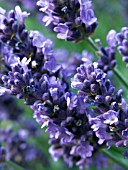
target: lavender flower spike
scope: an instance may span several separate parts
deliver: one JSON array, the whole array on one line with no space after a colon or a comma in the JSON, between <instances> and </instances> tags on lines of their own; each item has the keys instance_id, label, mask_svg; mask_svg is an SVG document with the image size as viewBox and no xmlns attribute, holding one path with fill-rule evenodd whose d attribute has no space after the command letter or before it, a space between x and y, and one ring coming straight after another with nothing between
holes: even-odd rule
<instances>
[{"instance_id":1,"label":"lavender flower spike","mask_svg":"<svg viewBox=\"0 0 128 170\"><path fill-rule=\"evenodd\" d=\"M99 56L97 52L97 54L99 58L97 62L98 62L98 67L104 71L105 72L107 72L111 70L115 67L117 62L116 59L116 47L117 43L116 32L115 30L110 30L107 35L106 38L107 44L108 42L108 47L103 47L101 43L98 43L99 45L100 50L102 54L99 53Z\"/></svg>"},{"instance_id":2,"label":"lavender flower spike","mask_svg":"<svg viewBox=\"0 0 128 170\"><path fill-rule=\"evenodd\" d=\"M116 92L115 93L115 88L112 86L111 81L107 78L107 74L106 74L100 69L95 67L95 65L93 64L85 65L87 64L82 64L77 69L77 73L76 73L72 82L72 87L78 89L78 94L83 96L85 103L91 106L91 107L94 106L94 108L90 114L88 114L89 124L90 124L92 129L96 136L99 140L96 142L100 145L105 144L110 147L113 144L118 147L120 146L127 147L128 145L128 130L127 126L128 118L127 111L126 102L122 97L122 91L121 89Z\"/></svg>"},{"instance_id":3,"label":"lavender flower spike","mask_svg":"<svg viewBox=\"0 0 128 170\"><path fill-rule=\"evenodd\" d=\"M118 44L117 47L118 45L118 50L120 54L121 54L123 58L121 59L125 62L128 63L128 27L123 27L119 33L117 33L117 40Z\"/></svg>"},{"instance_id":4,"label":"lavender flower spike","mask_svg":"<svg viewBox=\"0 0 128 170\"><path fill-rule=\"evenodd\" d=\"M92 1L90 0L82 1L84 0L75 0L69 1L71 0L63 1L65 0L60 1L56 1L52 0L51 1L47 0L39 0L37 3L37 5L41 7L40 10L41 11L45 14L46 14L43 19L44 22L47 27L50 23L51 24L53 25L53 30L58 33L57 36L57 38L64 39L68 41L75 41L77 42L84 39L84 38L89 36L93 33L97 26L97 19L94 14L94 12L92 8Z\"/></svg>"}]
</instances>

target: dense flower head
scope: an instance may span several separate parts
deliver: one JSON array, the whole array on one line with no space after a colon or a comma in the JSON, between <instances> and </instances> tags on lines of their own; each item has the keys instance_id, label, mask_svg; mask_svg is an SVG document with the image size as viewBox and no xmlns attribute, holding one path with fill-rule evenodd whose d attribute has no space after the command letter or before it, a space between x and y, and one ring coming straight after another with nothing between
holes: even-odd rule
<instances>
[{"instance_id":1,"label":"dense flower head","mask_svg":"<svg viewBox=\"0 0 128 170\"><path fill-rule=\"evenodd\" d=\"M6 11L1 8L0 13L1 20L0 21L0 26L1 36L0 36L3 41L6 42L6 40L8 40L10 36L11 39L11 37L14 32L14 36L17 30L21 33L21 31L23 35L24 32L22 32L24 28L24 22L25 18L27 18L29 14L30 13L24 12L22 12L19 6L16 6L15 8L15 12L14 10L11 10L8 14L7 16ZM19 20L20 24L18 26L18 22ZM22 37L24 36L20 37L21 39L25 37Z\"/></svg>"},{"instance_id":2,"label":"dense flower head","mask_svg":"<svg viewBox=\"0 0 128 170\"><path fill-rule=\"evenodd\" d=\"M6 66L7 68L10 67L11 64L15 63L16 60L15 60L15 56L16 56L18 56L18 52L21 51L22 51L23 58L24 56L25 48L28 48L27 42L26 42L26 45L22 46L23 43L21 43L26 41L28 41L27 40L28 34L27 30L25 28L24 22L25 18L29 15L25 12L22 12L20 8L20 7L17 6L15 9L15 11L13 10L11 10L7 15L5 10L3 13L3 9L1 9L0 20L0 35L1 51L1 55L2 53L1 60L8 66ZM15 55L14 57L14 52L15 54ZM11 48L12 47L14 48ZM21 48L22 47L22 50Z\"/></svg>"},{"instance_id":3,"label":"dense flower head","mask_svg":"<svg viewBox=\"0 0 128 170\"><path fill-rule=\"evenodd\" d=\"M49 151L55 161L57 161L59 157L63 157L65 162L67 163L69 167L73 166L75 164L81 168L87 167L90 166L90 163L92 160L93 151L94 153L96 149L97 150L99 144L95 143L95 147L91 142L90 144L90 140L94 134L94 133L89 124L89 121L87 115L89 111L88 109L88 105L85 101L84 103L84 98L81 96L77 97L77 95L71 92L66 88L62 88L62 84L54 83L52 83L54 88L50 89L50 82L49 77L44 77L43 79L44 85L46 80L47 81L49 82L46 91L50 91L49 95L45 95L43 99L37 101L33 104L32 108L34 111L34 118L36 118L37 122L42 125L42 128L46 126L46 131L48 132L51 139L50 140L51 147L50 147Z\"/></svg>"},{"instance_id":4,"label":"dense flower head","mask_svg":"<svg viewBox=\"0 0 128 170\"><path fill-rule=\"evenodd\" d=\"M95 133L96 137L100 140L96 141L101 145L105 142L107 146L112 146L110 145L115 144L118 148L118 146L122 146L126 147L128 146L127 141L127 118L128 118L127 114L127 110L126 101L123 99L122 94L123 91L121 89L116 92L118 93L115 93L115 89L112 85L110 80L108 78L107 80L107 75L101 70L95 66L97 64L91 64L87 66L84 64L77 69L77 73L74 77L73 81L72 82L72 87L78 89L79 89L78 94L83 96L84 97L84 101L90 105L95 107L91 110L95 111L91 113L88 116L88 117L91 127Z\"/></svg>"},{"instance_id":5,"label":"dense flower head","mask_svg":"<svg viewBox=\"0 0 128 170\"><path fill-rule=\"evenodd\" d=\"M85 99L96 103L104 103L106 96L112 96L114 91L114 87L112 86L110 82L107 78L107 76L101 69L97 68L98 64L96 63L93 64L89 64L89 65L84 64L80 65L81 66L77 68L77 73L74 77L74 80L72 82L72 87L75 88L82 89L79 92L79 94L82 94L86 96L87 98ZM93 100L93 96L95 97Z\"/></svg>"},{"instance_id":6,"label":"dense flower head","mask_svg":"<svg viewBox=\"0 0 128 170\"><path fill-rule=\"evenodd\" d=\"M45 38L37 31L31 31L29 34L29 32L26 28L24 22L25 18L30 14L21 11L20 7L16 6L15 11L13 10L10 11L6 17L6 12L1 12L1 18L0 29L1 27L0 36L2 49L5 48L5 51L2 50L2 57L5 62L9 66L15 63L16 62L18 57L19 57L21 61L24 57L29 58L33 57L33 60L31 60L30 64L33 69L37 67L37 64L39 68L39 63L43 64L42 63L40 55L43 55L40 53L44 53L45 56L51 54L46 52L49 48L49 53L50 51L50 43L52 47L52 42L49 41L51 40L47 40L47 42L45 42ZM44 59L47 60L49 59ZM38 42L37 40L38 38Z\"/></svg>"},{"instance_id":7,"label":"dense flower head","mask_svg":"<svg viewBox=\"0 0 128 170\"><path fill-rule=\"evenodd\" d=\"M16 6L16 11L10 11L8 19L5 15L5 11L1 16L1 27L10 27L7 29L11 30L12 29L9 34L6 34L2 29L0 34L2 47L1 56L2 64L6 66L5 70L8 70L5 72L2 68L1 74L5 73L11 70L11 67L13 67L14 72L19 72L19 74L24 72L28 72L30 68L32 72L32 76L36 77L38 80L41 76L41 72L42 73L48 72L48 74L57 74L57 72L59 72L61 66L56 64L56 60L53 56L53 49L52 51L53 42L49 39L47 39L37 31L32 31L28 32L28 31L25 27L24 22L25 16L26 18L28 14L25 12L21 12L20 8ZM4 22L5 19L8 23L9 21L7 20L13 20L14 24L15 26L16 24L16 28L15 33L12 28L13 26L5 23ZM17 68L20 67L22 68ZM21 70L23 71L18 71Z\"/></svg>"},{"instance_id":8,"label":"dense flower head","mask_svg":"<svg viewBox=\"0 0 128 170\"><path fill-rule=\"evenodd\" d=\"M94 12L92 8L92 1L90 0L83 1L81 0L71 0L73 1L65 0L55 0L57 1L49 0L39 0L37 3L37 5L41 7L40 10L41 11L46 14L43 18L43 23L44 21L46 26L48 26L51 22L54 26L54 31L58 33L57 36L57 38L64 39L68 41L79 41L91 35L94 31L97 26L97 19L94 14Z\"/></svg>"}]
</instances>

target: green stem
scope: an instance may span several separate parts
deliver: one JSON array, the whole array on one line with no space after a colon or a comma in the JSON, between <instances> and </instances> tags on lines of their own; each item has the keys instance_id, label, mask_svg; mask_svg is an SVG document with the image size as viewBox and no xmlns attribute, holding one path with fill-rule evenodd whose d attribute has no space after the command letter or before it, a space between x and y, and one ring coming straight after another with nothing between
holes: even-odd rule
<instances>
[{"instance_id":1,"label":"green stem","mask_svg":"<svg viewBox=\"0 0 128 170\"><path fill-rule=\"evenodd\" d=\"M94 48L95 51L99 51L99 49L95 43L94 42L92 38L90 37L88 37L88 41L90 45Z\"/></svg>"},{"instance_id":2,"label":"green stem","mask_svg":"<svg viewBox=\"0 0 128 170\"><path fill-rule=\"evenodd\" d=\"M25 169L13 162L9 160L7 161L6 162L7 165L12 167L13 168L15 169L13 170L25 170Z\"/></svg>"},{"instance_id":3,"label":"green stem","mask_svg":"<svg viewBox=\"0 0 128 170\"><path fill-rule=\"evenodd\" d=\"M126 88L127 90L128 88L128 84L123 76L119 71L119 69L118 71L115 67L113 70L113 71L118 78L119 79L120 79L122 83L123 83ZM99 51L100 50L95 43L91 37L89 37L88 40L89 44L93 47L95 51Z\"/></svg>"},{"instance_id":4,"label":"green stem","mask_svg":"<svg viewBox=\"0 0 128 170\"><path fill-rule=\"evenodd\" d=\"M128 89L128 84L122 74L115 68L114 70L113 68L113 71L117 77L121 80L124 85L125 85L126 89Z\"/></svg>"},{"instance_id":5,"label":"green stem","mask_svg":"<svg viewBox=\"0 0 128 170\"><path fill-rule=\"evenodd\" d=\"M128 170L128 165L126 161L124 161L120 158L116 156L116 152L115 155L113 152L113 154L109 151L105 150L107 149L102 149L102 153L112 160L112 161L116 163L122 167L126 170Z\"/></svg>"}]
</instances>

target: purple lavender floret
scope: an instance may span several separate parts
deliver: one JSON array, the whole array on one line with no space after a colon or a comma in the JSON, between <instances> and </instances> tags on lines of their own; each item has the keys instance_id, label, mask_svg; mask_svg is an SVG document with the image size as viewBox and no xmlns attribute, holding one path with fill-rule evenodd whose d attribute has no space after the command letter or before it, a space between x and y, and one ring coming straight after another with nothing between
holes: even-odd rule
<instances>
[{"instance_id":1,"label":"purple lavender floret","mask_svg":"<svg viewBox=\"0 0 128 170\"><path fill-rule=\"evenodd\" d=\"M90 0L83 1L79 0L75 0L71 1L68 0L64 1L43 0L39 0L37 3L38 6L40 6L40 11L41 11L45 14L46 14L43 18L43 23L44 21L46 26L48 26L51 22L54 26L54 31L58 33L57 36L57 38L62 39L64 39L68 41L78 41L82 40L86 37L90 36L94 31L96 28L98 24L97 22L97 18L95 17L94 12L92 8L92 1Z\"/></svg>"},{"instance_id":2,"label":"purple lavender floret","mask_svg":"<svg viewBox=\"0 0 128 170\"><path fill-rule=\"evenodd\" d=\"M104 122L106 124L112 125L113 124L117 125L118 123L118 112L112 111L114 110L109 110L109 111L103 114L103 118L105 119Z\"/></svg>"},{"instance_id":3,"label":"purple lavender floret","mask_svg":"<svg viewBox=\"0 0 128 170\"><path fill-rule=\"evenodd\" d=\"M73 107L74 109L77 105L77 95L73 94L73 95L68 92L66 93L65 94L65 98L67 102L67 106L69 110L73 110Z\"/></svg>"},{"instance_id":4,"label":"purple lavender floret","mask_svg":"<svg viewBox=\"0 0 128 170\"><path fill-rule=\"evenodd\" d=\"M122 56L123 57L122 60L127 63L128 61L128 27L123 27L119 33L117 33L117 37L118 49L119 52Z\"/></svg>"}]
</instances>

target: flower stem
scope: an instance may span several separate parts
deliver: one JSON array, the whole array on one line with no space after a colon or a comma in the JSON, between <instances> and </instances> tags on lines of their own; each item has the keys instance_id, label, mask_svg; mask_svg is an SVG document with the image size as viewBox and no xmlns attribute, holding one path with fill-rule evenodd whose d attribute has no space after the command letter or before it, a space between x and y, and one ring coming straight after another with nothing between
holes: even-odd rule
<instances>
[{"instance_id":1,"label":"flower stem","mask_svg":"<svg viewBox=\"0 0 128 170\"><path fill-rule=\"evenodd\" d=\"M95 51L99 51L99 49L91 37L88 37L88 41L90 45L94 48Z\"/></svg>"},{"instance_id":2,"label":"flower stem","mask_svg":"<svg viewBox=\"0 0 128 170\"><path fill-rule=\"evenodd\" d=\"M123 76L119 71L119 69L118 71L115 67L113 70L113 71L118 78L119 78L126 88L127 90L128 88L128 84Z\"/></svg>"},{"instance_id":3,"label":"flower stem","mask_svg":"<svg viewBox=\"0 0 128 170\"><path fill-rule=\"evenodd\" d=\"M107 151L107 149L102 149L102 153L105 155L113 161L122 167L126 170L128 170L128 164L126 163L127 162L117 156L114 156L118 154L114 153L116 154L109 152L111 151Z\"/></svg>"},{"instance_id":4,"label":"flower stem","mask_svg":"<svg viewBox=\"0 0 128 170\"><path fill-rule=\"evenodd\" d=\"M128 84L123 76L119 71L119 69L118 71L115 67L113 70L113 71L118 78L119 79L120 79L122 83L123 83L126 88L127 90L128 88ZM89 44L92 46L95 51L99 51L100 50L95 43L91 37L89 37L88 40Z\"/></svg>"},{"instance_id":5,"label":"flower stem","mask_svg":"<svg viewBox=\"0 0 128 170\"><path fill-rule=\"evenodd\" d=\"M9 160L7 161L6 162L7 165L12 167L16 170L25 170L25 169L13 162Z\"/></svg>"}]
</instances>

